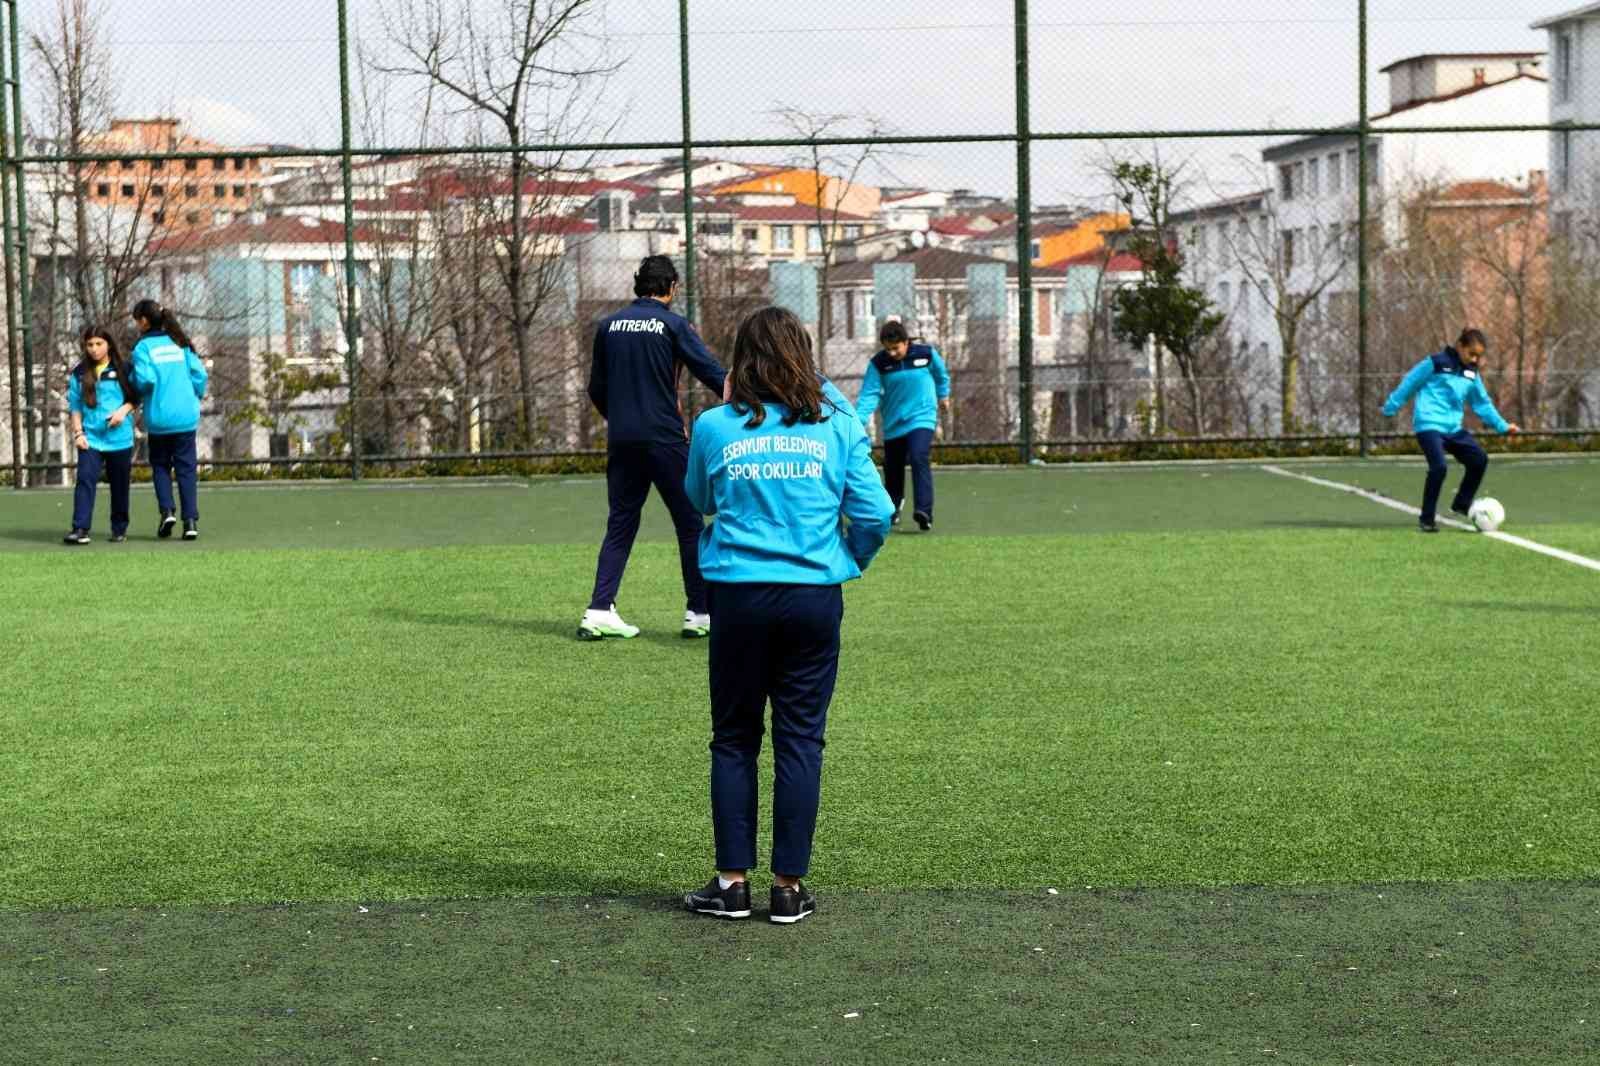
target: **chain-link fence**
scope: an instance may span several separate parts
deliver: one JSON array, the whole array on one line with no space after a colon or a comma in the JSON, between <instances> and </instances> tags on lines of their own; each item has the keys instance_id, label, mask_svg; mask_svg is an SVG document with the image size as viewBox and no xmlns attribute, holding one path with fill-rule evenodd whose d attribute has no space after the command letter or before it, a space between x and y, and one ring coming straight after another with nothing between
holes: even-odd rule
<instances>
[{"instance_id":1,"label":"chain-link fence","mask_svg":"<svg viewBox=\"0 0 1600 1066\"><path fill-rule=\"evenodd\" d=\"M86 326L108 326L131 345L131 304L152 297L179 315L210 370L198 450L213 470L260 475L474 469L519 460L570 467L603 453L605 428L585 395L594 323L632 299L632 274L644 255L672 255L685 281L677 304L724 361L743 315L775 301L809 325L820 369L854 398L884 322L896 318L945 355L954 401L937 445L946 460L1000 461L1215 452L1366 451L1405 434L1379 407L1406 369L1472 325L1492 340L1485 377L1502 412L1541 446L1583 447L1600 427L1600 280L1595 146L1600 146L1600 11L1527 0L1353 0L1293 6L1242 0L1204 12L1155 0L773 5L717 0L219 0L204 7L125 0L0 0L7 350L0 459L13 484L59 482L73 460L67 390ZM686 376L680 392L686 419L716 399Z\"/></svg>"}]
</instances>

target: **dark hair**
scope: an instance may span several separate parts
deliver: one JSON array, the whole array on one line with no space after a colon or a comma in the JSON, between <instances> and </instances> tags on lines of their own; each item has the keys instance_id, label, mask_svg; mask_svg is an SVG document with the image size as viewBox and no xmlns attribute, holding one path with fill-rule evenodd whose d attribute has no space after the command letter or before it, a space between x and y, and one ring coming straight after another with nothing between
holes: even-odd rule
<instances>
[{"instance_id":1,"label":"dark hair","mask_svg":"<svg viewBox=\"0 0 1600 1066\"><path fill-rule=\"evenodd\" d=\"M116 340L106 328L95 326L85 328L80 341L85 348L89 340L97 338L104 340L107 344L109 365L114 369L126 403L137 406L138 398ZM95 364L87 355L87 351L73 372L80 380L82 402L85 408L95 408L98 404L98 376L94 371Z\"/></svg>"},{"instance_id":2,"label":"dark hair","mask_svg":"<svg viewBox=\"0 0 1600 1066\"><path fill-rule=\"evenodd\" d=\"M895 319L884 323L879 332L879 342L886 346L910 341L910 336L903 322Z\"/></svg>"},{"instance_id":3,"label":"dark hair","mask_svg":"<svg viewBox=\"0 0 1600 1066\"><path fill-rule=\"evenodd\" d=\"M679 281L677 270L670 257L663 255L652 255L643 259L634 277L634 292L637 297L665 297L669 295L673 286Z\"/></svg>"},{"instance_id":4,"label":"dark hair","mask_svg":"<svg viewBox=\"0 0 1600 1066\"><path fill-rule=\"evenodd\" d=\"M1473 345L1479 345L1487 347L1488 343L1487 337L1481 330L1474 328L1467 328L1462 331L1457 341L1458 348Z\"/></svg>"},{"instance_id":5,"label":"dark hair","mask_svg":"<svg viewBox=\"0 0 1600 1066\"><path fill-rule=\"evenodd\" d=\"M192 349L193 345L178 320L175 314L164 308L157 300L145 299L137 302L130 313L134 316L145 319L148 324L144 335L161 334L169 336L180 347Z\"/></svg>"},{"instance_id":6,"label":"dark hair","mask_svg":"<svg viewBox=\"0 0 1600 1066\"><path fill-rule=\"evenodd\" d=\"M780 403L789 409L782 422L786 427L801 422L815 424L825 420L821 383L813 366L811 338L798 318L792 312L775 306L756 310L742 322L737 332L729 374L732 382L731 401L735 413L751 415L745 427L756 428L765 421L765 403Z\"/></svg>"}]
</instances>

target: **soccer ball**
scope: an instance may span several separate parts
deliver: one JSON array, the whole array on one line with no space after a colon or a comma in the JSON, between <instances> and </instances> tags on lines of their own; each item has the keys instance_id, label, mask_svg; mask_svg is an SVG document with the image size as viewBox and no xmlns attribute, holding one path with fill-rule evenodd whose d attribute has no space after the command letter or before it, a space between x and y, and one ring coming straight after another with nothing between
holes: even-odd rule
<instances>
[{"instance_id":1,"label":"soccer ball","mask_svg":"<svg viewBox=\"0 0 1600 1066\"><path fill-rule=\"evenodd\" d=\"M1469 509L1468 518L1479 532L1491 532L1497 530L1504 522L1505 510L1498 500L1491 498L1483 498L1475 501Z\"/></svg>"}]
</instances>

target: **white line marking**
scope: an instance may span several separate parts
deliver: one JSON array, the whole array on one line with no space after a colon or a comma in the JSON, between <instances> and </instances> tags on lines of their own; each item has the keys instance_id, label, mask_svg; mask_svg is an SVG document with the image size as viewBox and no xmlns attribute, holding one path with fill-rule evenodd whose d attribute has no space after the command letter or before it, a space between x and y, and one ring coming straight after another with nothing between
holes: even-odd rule
<instances>
[{"instance_id":1,"label":"white line marking","mask_svg":"<svg viewBox=\"0 0 1600 1066\"><path fill-rule=\"evenodd\" d=\"M1389 508L1420 518L1420 509L1382 495L1348 484L1289 471L1273 465L1265 465L1260 468L1273 474L1356 495ZM1599 572L1600 561L1503 532L1495 531L1480 535ZM1470 524L1438 516L1439 524L1471 532L1476 530Z\"/></svg>"}]
</instances>

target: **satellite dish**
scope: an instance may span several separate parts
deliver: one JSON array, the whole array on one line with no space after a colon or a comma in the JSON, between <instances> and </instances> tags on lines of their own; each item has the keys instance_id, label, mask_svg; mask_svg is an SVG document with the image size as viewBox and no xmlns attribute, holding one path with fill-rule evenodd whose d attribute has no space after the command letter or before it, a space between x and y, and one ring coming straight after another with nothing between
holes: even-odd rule
<instances>
[{"instance_id":1,"label":"satellite dish","mask_svg":"<svg viewBox=\"0 0 1600 1066\"><path fill-rule=\"evenodd\" d=\"M926 245L927 241L925 234L920 231L912 231L910 235L910 242L913 247L921 249Z\"/></svg>"},{"instance_id":2,"label":"satellite dish","mask_svg":"<svg viewBox=\"0 0 1600 1066\"><path fill-rule=\"evenodd\" d=\"M942 243L942 236L938 233L934 231L929 231L926 235L926 242L929 247L936 247Z\"/></svg>"}]
</instances>

